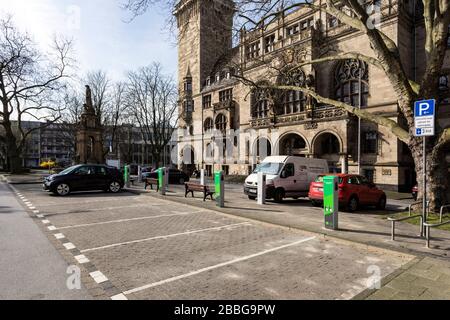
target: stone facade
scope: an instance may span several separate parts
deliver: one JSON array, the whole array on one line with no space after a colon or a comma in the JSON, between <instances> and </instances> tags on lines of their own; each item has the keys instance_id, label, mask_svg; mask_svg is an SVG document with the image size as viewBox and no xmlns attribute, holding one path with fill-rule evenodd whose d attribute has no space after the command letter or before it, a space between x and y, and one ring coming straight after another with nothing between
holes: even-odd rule
<instances>
[{"instance_id":1,"label":"stone facade","mask_svg":"<svg viewBox=\"0 0 450 320\"><path fill-rule=\"evenodd\" d=\"M336 61L303 67L295 74L288 74L290 81L280 77L279 69L297 66L302 61L323 56L326 49L341 52L360 52L373 57L372 51L365 35L333 20L322 11L314 11L304 8L279 17L264 28L247 31L241 29L239 43L232 47L233 0L181 0L175 11L179 28L179 87L180 95L179 110L181 117L178 135L179 166L189 170L204 168L211 172L213 168L225 170L227 174L247 175L267 154L286 154L327 159L332 171L357 173L361 166L361 173L386 189L399 190L410 190L416 179L414 165L408 149L387 129L362 120L360 131L357 119L343 110L317 103L300 93L286 92L273 96L263 92L254 92L241 78L256 82L305 85L323 96L348 102L374 112L387 116L393 120L400 121L395 94L383 71L359 61ZM423 21L414 19L414 10L402 1L381 0L381 29L398 44L405 67L411 79L418 79L423 72ZM439 122L450 122L448 99L439 110ZM441 90L448 97L448 77L450 73L450 53L448 54L442 84L447 78L447 84ZM220 135L225 132L229 134L224 140Z\"/></svg>"}]
</instances>

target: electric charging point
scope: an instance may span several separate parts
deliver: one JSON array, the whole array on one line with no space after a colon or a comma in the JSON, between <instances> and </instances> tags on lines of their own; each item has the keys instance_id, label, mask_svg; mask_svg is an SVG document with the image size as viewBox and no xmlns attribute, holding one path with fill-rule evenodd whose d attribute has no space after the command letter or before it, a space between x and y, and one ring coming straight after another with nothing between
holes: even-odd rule
<instances>
[{"instance_id":1,"label":"electric charging point","mask_svg":"<svg viewBox=\"0 0 450 320\"><path fill-rule=\"evenodd\" d=\"M161 195L166 195L166 191L168 178L168 172L167 168L159 168L158 171L158 181L159 189L161 193Z\"/></svg>"},{"instance_id":2,"label":"electric charging point","mask_svg":"<svg viewBox=\"0 0 450 320\"><path fill-rule=\"evenodd\" d=\"M258 176L257 180L258 188L257 197L258 201L258 205L264 205L266 201L266 174L265 174L262 172L258 172Z\"/></svg>"},{"instance_id":3,"label":"electric charging point","mask_svg":"<svg viewBox=\"0 0 450 320\"><path fill-rule=\"evenodd\" d=\"M201 169L200 174L200 183L201 185L205 185L205 169Z\"/></svg>"},{"instance_id":4,"label":"electric charging point","mask_svg":"<svg viewBox=\"0 0 450 320\"><path fill-rule=\"evenodd\" d=\"M129 188L130 186L130 167L127 165L125 165L124 168L124 182L126 187Z\"/></svg>"},{"instance_id":5,"label":"electric charging point","mask_svg":"<svg viewBox=\"0 0 450 320\"><path fill-rule=\"evenodd\" d=\"M323 182L324 188L323 187L324 199L324 204L325 226L326 229L334 230L338 230L338 214L339 210L338 185L338 177L334 176L327 176L323 178Z\"/></svg>"},{"instance_id":6,"label":"electric charging point","mask_svg":"<svg viewBox=\"0 0 450 320\"><path fill-rule=\"evenodd\" d=\"M223 208L224 206L224 175L223 171L219 171L214 174L215 185L215 194L216 202L218 207Z\"/></svg>"}]
</instances>

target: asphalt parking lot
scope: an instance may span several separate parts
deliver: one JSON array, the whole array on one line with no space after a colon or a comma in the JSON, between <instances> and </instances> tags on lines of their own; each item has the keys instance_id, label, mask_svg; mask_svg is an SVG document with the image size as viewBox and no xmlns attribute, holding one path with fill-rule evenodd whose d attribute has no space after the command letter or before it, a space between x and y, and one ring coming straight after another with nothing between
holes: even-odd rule
<instances>
[{"instance_id":1,"label":"asphalt parking lot","mask_svg":"<svg viewBox=\"0 0 450 320\"><path fill-rule=\"evenodd\" d=\"M291 230L191 206L152 197L124 192L117 195L96 192L75 194L62 198L44 192L39 185L15 185L18 197L39 225L43 224L52 236L64 243L65 250L72 253L79 265L90 264L89 272L91 280L100 283L109 282L114 289L108 291L110 298L119 299L310 299L350 299L365 289L378 271L381 277L388 275L409 261L411 257L399 253L341 242L309 233Z\"/></svg>"}]
</instances>

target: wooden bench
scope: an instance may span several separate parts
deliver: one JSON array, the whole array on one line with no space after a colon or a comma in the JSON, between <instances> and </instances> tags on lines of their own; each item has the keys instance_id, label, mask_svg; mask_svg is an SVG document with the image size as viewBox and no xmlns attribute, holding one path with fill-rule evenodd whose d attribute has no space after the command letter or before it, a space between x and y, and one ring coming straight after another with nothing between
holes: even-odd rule
<instances>
[{"instance_id":1,"label":"wooden bench","mask_svg":"<svg viewBox=\"0 0 450 320\"><path fill-rule=\"evenodd\" d=\"M145 178L144 181L144 185L145 191L149 185L151 188L152 191L153 189L153 185L156 185L156 190L158 193L159 189L159 184L158 179L152 178Z\"/></svg>"},{"instance_id":2,"label":"wooden bench","mask_svg":"<svg viewBox=\"0 0 450 320\"><path fill-rule=\"evenodd\" d=\"M206 199L209 195L211 198L211 200L214 200L213 196L214 194L215 193L210 190L209 186L199 184L195 183L185 183L185 196L186 198L189 193L191 193L193 198L194 196L194 192L203 192L203 201L206 201Z\"/></svg>"}]
</instances>

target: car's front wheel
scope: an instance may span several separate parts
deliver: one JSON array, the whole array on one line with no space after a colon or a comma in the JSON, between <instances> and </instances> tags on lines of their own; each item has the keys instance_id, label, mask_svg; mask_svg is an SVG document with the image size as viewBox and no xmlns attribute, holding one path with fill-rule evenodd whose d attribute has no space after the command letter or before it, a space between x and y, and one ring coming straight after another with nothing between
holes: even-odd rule
<instances>
[{"instance_id":1,"label":"car's front wheel","mask_svg":"<svg viewBox=\"0 0 450 320\"><path fill-rule=\"evenodd\" d=\"M64 183L61 183L56 186L55 191L54 193L59 196L68 196L66 195L70 194L70 187L69 185Z\"/></svg>"},{"instance_id":2,"label":"car's front wheel","mask_svg":"<svg viewBox=\"0 0 450 320\"><path fill-rule=\"evenodd\" d=\"M185 180L182 176L179 180L179 184L182 185L185 183Z\"/></svg>"},{"instance_id":3,"label":"car's front wheel","mask_svg":"<svg viewBox=\"0 0 450 320\"><path fill-rule=\"evenodd\" d=\"M255 196L248 195L248 199L251 200L255 200L258 198Z\"/></svg>"},{"instance_id":4,"label":"car's front wheel","mask_svg":"<svg viewBox=\"0 0 450 320\"><path fill-rule=\"evenodd\" d=\"M121 190L121 186L119 182L115 181L114 181L110 183L109 187L109 191L112 193L117 193Z\"/></svg>"},{"instance_id":5,"label":"car's front wheel","mask_svg":"<svg viewBox=\"0 0 450 320\"><path fill-rule=\"evenodd\" d=\"M386 203L387 201L385 196L382 196L379 200L377 205L377 209L381 210L385 210L386 206Z\"/></svg>"}]
</instances>

